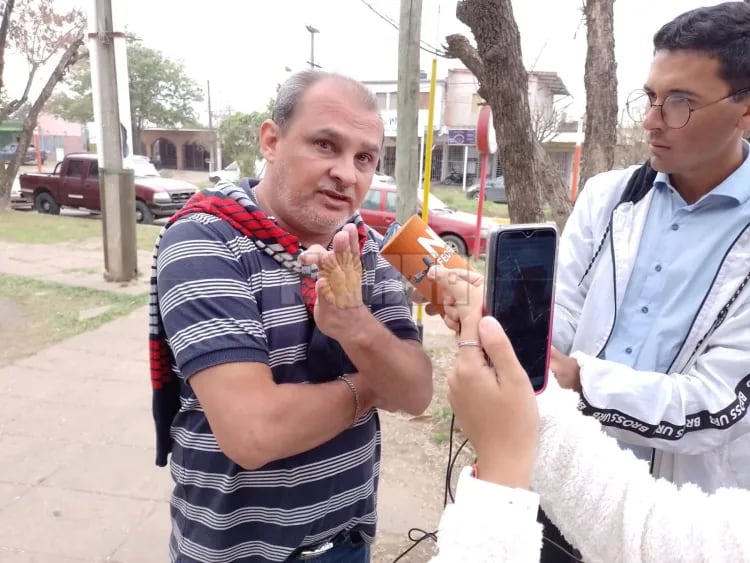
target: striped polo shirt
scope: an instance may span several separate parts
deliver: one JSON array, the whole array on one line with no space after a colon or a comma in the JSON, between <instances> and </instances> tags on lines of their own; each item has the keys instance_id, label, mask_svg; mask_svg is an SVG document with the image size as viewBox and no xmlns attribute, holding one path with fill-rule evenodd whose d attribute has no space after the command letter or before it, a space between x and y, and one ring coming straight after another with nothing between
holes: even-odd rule
<instances>
[{"instance_id":1,"label":"striped polo shirt","mask_svg":"<svg viewBox=\"0 0 750 563\"><path fill-rule=\"evenodd\" d=\"M246 471L223 454L202 410L188 382L192 375L204 369L227 362L263 362L270 366L275 382L307 384L333 380L340 374L320 369L320 357L327 359L329 341L315 328L301 297L299 275L283 267L226 222L207 214L195 213L178 220L165 231L160 246L157 265L159 302L175 371L180 376L181 408L170 430L174 443L170 464L175 485L171 502L172 532L169 555L174 563L210 562L211 563L284 561L300 546L314 546L345 530L355 530L371 542L376 530L376 500L380 455L380 423L375 409L360 418L357 424L323 445L303 453L269 463L258 470ZM401 276L379 255L379 235L370 229L363 250L363 297L373 315L401 339L419 339L403 294Z\"/></svg>"}]
</instances>

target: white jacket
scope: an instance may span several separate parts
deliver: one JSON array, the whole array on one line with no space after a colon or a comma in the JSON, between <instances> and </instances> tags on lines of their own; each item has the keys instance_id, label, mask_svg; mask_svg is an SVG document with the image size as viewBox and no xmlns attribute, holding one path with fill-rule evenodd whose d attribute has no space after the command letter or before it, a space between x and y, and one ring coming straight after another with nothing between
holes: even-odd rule
<instances>
[{"instance_id":1,"label":"white jacket","mask_svg":"<svg viewBox=\"0 0 750 563\"><path fill-rule=\"evenodd\" d=\"M532 487L539 494L507 488L473 479L466 469L460 477L455 504L447 507L441 520L438 536L439 553L431 563L478 563L483 562L538 563L542 541L541 527L536 521L536 504L541 495L543 508L571 543L579 549L587 563L750 563L750 536L747 532L747 507L750 502L750 491L724 488L709 496L692 484L679 488L664 480L656 480L648 474L648 464L618 446L615 440L605 435L596 421L576 411L577 395L551 383L539 399L541 434Z\"/></svg>"},{"instance_id":2,"label":"white jacket","mask_svg":"<svg viewBox=\"0 0 750 563\"><path fill-rule=\"evenodd\" d=\"M724 258L712 285L668 374L635 370L620 364L598 358L609 338L634 265L653 190L637 203L617 204L635 166L625 171L613 171L595 176L586 185L562 234L559 251L553 345L577 359L581 369L582 400L580 408L600 421L608 433L627 443L655 448L652 464L652 473L678 484L692 482L710 493L720 487L750 487L750 417L746 416L750 391L750 287L744 287L750 277L750 221ZM604 244L588 274L584 274L602 240ZM605 238L605 231L611 219L611 233Z\"/></svg>"}]
</instances>

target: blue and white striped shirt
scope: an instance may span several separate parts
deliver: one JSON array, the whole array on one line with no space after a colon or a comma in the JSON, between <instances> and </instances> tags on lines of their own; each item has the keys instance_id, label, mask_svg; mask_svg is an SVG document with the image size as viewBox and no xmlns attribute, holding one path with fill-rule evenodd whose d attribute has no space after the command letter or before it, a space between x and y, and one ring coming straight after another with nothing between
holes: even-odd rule
<instances>
[{"instance_id":1,"label":"blue and white striped shirt","mask_svg":"<svg viewBox=\"0 0 750 563\"><path fill-rule=\"evenodd\" d=\"M371 542L376 530L376 497L380 457L380 425L376 410L361 418L356 425L319 447L251 471L244 470L222 453L188 381L192 375L209 367L230 362L267 362L277 383L315 383L323 380L309 363L308 351L313 325L301 297L299 275L280 265L227 223L211 215L196 213L177 221L166 230L161 240L157 268L159 303L175 367L181 381L181 408L172 426L173 448L170 466L175 484L171 505L172 527L170 551L171 561L224 563L235 562L285 561L298 547L315 545L345 530L355 530ZM373 315L400 338L418 340L418 333L404 299L400 274L379 255L378 234L370 230L363 251L363 295Z\"/></svg>"}]
</instances>

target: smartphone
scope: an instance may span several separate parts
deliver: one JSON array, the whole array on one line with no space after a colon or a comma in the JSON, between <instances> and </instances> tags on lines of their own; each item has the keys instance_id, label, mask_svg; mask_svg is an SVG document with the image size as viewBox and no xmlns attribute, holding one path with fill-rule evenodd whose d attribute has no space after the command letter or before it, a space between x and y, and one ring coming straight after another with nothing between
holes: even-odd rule
<instances>
[{"instance_id":1,"label":"smartphone","mask_svg":"<svg viewBox=\"0 0 750 563\"><path fill-rule=\"evenodd\" d=\"M485 286L485 311L500 322L508 337L521 364L527 373L535 392L539 395L545 388L547 383L552 333L553 310L558 238L558 229L552 224L521 224L504 226L492 232L488 244Z\"/></svg>"}]
</instances>

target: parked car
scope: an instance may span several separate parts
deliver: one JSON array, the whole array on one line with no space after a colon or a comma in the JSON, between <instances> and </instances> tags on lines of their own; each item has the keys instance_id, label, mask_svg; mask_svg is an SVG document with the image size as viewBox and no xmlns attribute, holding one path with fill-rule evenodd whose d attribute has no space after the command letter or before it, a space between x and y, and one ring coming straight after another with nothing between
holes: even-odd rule
<instances>
[{"instance_id":1,"label":"parked car","mask_svg":"<svg viewBox=\"0 0 750 563\"><path fill-rule=\"evenodd\" d=\"M435 232L439 236L459 254L467 255L473 250L476 239L476 231L477 215L453 210L433 194L430 194L428 203L429 211L428 224ZM388 228L396 219L397 189L395 185L373 184L359 210L364 222L383 235ZM480 236L480 253L485 254L487 239L490 231L498 227L496 222L485 218L481 223ZM418 209L414 212L421 213L423 193L421 189L418 193Z\"/></svg>"},{"instance_id":2,"label":"parked car","mask_svg":"<svg viewBox=\"0 0 750 563\"><path fill-rule=\"evenodd\" d=\"M503 175L498 177L489 179L486 180L485 193L485 201L489 201L499 203L507 203L507 199ZM479 182L466 189L466 197L469 199L478 199L480 187Z\"/></svg>"},{"instance_id":3,"label":"parked car","mask_svg":"<svg viewBox=\"0 0 750 563\"><path fill-rule=\"evenodd\" d=\"M12 143L6 145L0 149L0 161L7 163L11 161L15 154L18 146L17 143ZM31 164L35 163L37 157L35 145L29 145L23 159L22 164ZM46 151L42 150L40 155L42 164L46 162L47 155Z\"/></svg>"},{"instance_id":4,"label":"parked car","mask_svg":"<svg viewBox=\"0 0 750 563\"><path fill-rule=\"evenodd\" d=\"M239 165L236 161L233 161L222 170L216 170L209 173L209 181L216 184L220 179L234 183L238 183L241 177L241 171Z\"/></svg>"},{"instance_id":5,"label":"parked car","mask_svg":"<svg viewBox=\"0 0 750 563\"><path fill-rule=\"evenodd\" d=\"M24 196L21 190L20 180L17 174L11 186L10 199L11 207L15 209L26 208L30 208L32 205L32 201Z\"/></svg>"},{"instance_id":6,"label":"parked car","mask_svg":"<svg viewBox=\"0 0 750 563\"><path fill-rule=\"evenodd\" d=\"M49 174L28 173L20 175L21 192L24 197L31 200L39 213L50 214L59 214L61 207L70 207L101 211L98 162L96 154L74 153L65 156L64 160L57 164L53 173ZM163 178L146 156L134 156L132 160L134 171L136 219L138 223L151 223L155 218L170 216L183 207L186 201L198 190L197 186L182 180Z\"/></svg>"}]
</instances>

